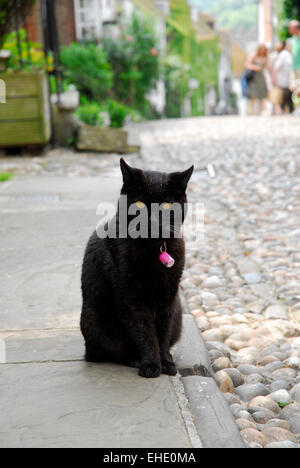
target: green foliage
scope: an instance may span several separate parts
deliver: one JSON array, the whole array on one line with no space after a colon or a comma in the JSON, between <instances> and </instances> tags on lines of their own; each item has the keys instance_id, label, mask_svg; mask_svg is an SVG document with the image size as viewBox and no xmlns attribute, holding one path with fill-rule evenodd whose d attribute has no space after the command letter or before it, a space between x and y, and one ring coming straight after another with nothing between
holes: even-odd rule
<instances>
[{"instance_id":1,"label":"green foliage","mask_svg":"<svg viewBox=\"0 0 300 468\"><path fill-rule=\"evenodd\" d=\"M285 408L287 406L291 405L291 402L278 402L278 406L281 408Z\"/></svg>"},{"instance_id":2,"label":"green foliage","mask_svg":"<svg viewBox=\"0 0 300 468\"><path fill-rule=\"evenodd\" d=\"M83 96L90 100L100 101L105 98L106 98L112 87L112 73L110 64L108 63L106 54L104 50L100 48L95 44L81 44L74 43L69 46L62 47L61 54L61 59L67 84L68 83L74 84Z\"/></svg>"},{"instance_id":3,"label":"green foliage","mask_svg":"<svg viewBox=\"0 0 300 468\"><path fill-rule=\"evenodd\" d=\"M279 36L281 40L286 40L290 36L288 28L289 21L295 19L300 21L300 0L277 0L277 8L279 23L277 30Z\"/></svg>"},{"instance_id":4,"label":"green foliage","mask_svg":"<svg viewBox=\"0 0 300 468\"><path fill-rule=\"evenodd\" d=\"M104 40L104 48L106 52L113 71L114 93L116 99L127 104L142 112L146 109L146 94L154 88L159 77L159 59L157 47L157 40L150 20L141 14L134 14L131 21L123 30L120 38L116 40L112 39L108 39Z\"/></svg>"},{"instance_id":5,"label":"green foliage","mask_svg":"<svg viewBox=\"0 0 300 468\"><path fill-rule=\"evenodd\" d=\"M105 114L108 114L110 122L110 127L117 128L122 128L124 125L127 117L130 116L134 119L136 117L134 111L130 108L119 102L112 100L108 100L102 104L95 102L90 102L86 101L76 110L76 115L80 121L85 123L89 125L98 126L105 126Z\"/></svg>"},{"instance_id":6,"label":"green foliage","mask_svg":"<svg viewBox=\"0 0 300 468\"><path fill-rule=\"evenodd\" d=\"M186 64L185 65L179 55L168 55L164 61L164 70L166 90L166 116L170 118L176 118L181 116L182 106L183 100L185 96L188 91L188 82L190 74L190 66Z\"/></svg>"},{"instance_id":7,"label":"green foliage","mask_svg":"<svg viewBox=\"0 0 300 468\"><path fill-rule=\"evenodd\" d=\"M9 172L5 173L1 173L0 171L0 182L3 182L11 180L12 176L13 178L13 173Z\"/></svg>"},{"instance_id":8,"label":"green foliage","mask_svg":"<svg viewBox=\"0 0 300 468\"><path fill-rule=\"evenodd\" d=\"M88 125L97 126L103 126L104 122L103 118L100 114L102 110L101 105L96 102L85 102L87 103L81 105L76 111L75 115L77 116L80 121Z\"/></svg>"},{"instance_id":9,"label":"green foliage","mask_svg":"<svg viewBox=\"0 0 300 468\"><path fill-rule=\"evenodd\" d=\"M127 116L131 114L132 110L123 104L116 101L110 100L109 100L106 105L106 109L110 117L111 123L111 127L115 128L119 128L123 127L124 124Z\"/></svg>"},{"instance_id":10,"label":"green foliage","mask_svg":"<svg viewBox=\"0 0 300 468\"><path fill-rule=\"evenodd\" d=\"M17 13L19 15L20 19L24 18L28 13L36 0L0 0L0 48L1 50L6 35L12 28L13 22Z\"/></svg>"},{"instance_id":11,"label":"green foliage","mask_svg":"<svg viewBox=\"0 0 300 468\"><path fill-rule=\"evenodd\" d=\"M148 112L146 95L155 85L159 75L159 59L156 47L156 38L149 20L141 15L133 15L131 22L124 28L120 38L116 40L110 39L103 39L103 50L93 43L79 44L75 43L68 47L63 47L61 51L61 59L67 84L74 84L80 92L82 97L94 102L101 102L111 97L115 100L106 101L107 110L111 116L112 126L120 127L128 114L126 105L131 106L140 111ZM95 121L95 116L91 116L91 120Z\"/></svg>"},{"instance_id":12,"label":"green foliage","mask_svg":"<svg viewBox=\"0 0 300 468\"><path fill-rule=\"evenodd\" d=\"M167 93L167 104L166 113L167 117L178 117L182 116L183 104L184 100L188 97L191 103L192 115L199 115L203 114L203 110L200 106L203 101L206 86L216 86L218 82L218 74L219 50L217 38L207 41L200 41L196 39L190 16L190 11L188 5L187 0L171 0L171 13L167 27L169 55L165 61L165 78ZM189 91L189 79L197 79L199 83L198 89Z\"/></svg>"},{"instance_id":13,"label":"green foliage","mask_svg":"<svg viewBox=\"0 0 300 468\"><path fill-rule=\"evenodd\" d=\"M72 137L68 139L67 143L67 147L70 148L75 148L76 144L76 138L74 137Z\"/></svg>"},{"instance_id":14,"label":"green foliage","mask_svg":"<svg viewBox=\"0 0 300 468\"><path fill-rule=\"evenodd\" d=\"M295 19L300 20L300 4L299 0L284 0L283 3L283 11L285 15L285 17L289 20Z\"/></svg>"},{"instance_id":15,"label":"green foliage","mask_svg":"<svg viewBox=\"0 0 300 468\"><path fill-rule=\"evenodd\" d=\"M57 85L56 81L55 76L51 75L49 77L50 93L52 94L56 94L57 92ZM74 86L76 90L76 88L73 84L66 80L62 80L61 85L61 90L62 92L66 92L70 90L70 89L74 89Z\"/></svg>"},{"instance_id":16,"label":"green foliage","mask_svg":"<svg viewBox=\"0 0 300 468\"><path fill-rule=\"evenodd\" d=\"M21 54L21 58L19 55L19 51L17 33L14 31L7 35L3 45L3 49L10 51L11 55L7 65L9 71L15 71L19 70L31 72L37 70L46 70L51 71L53 68L53 59L50 57L46 60L41 44L35 43L27 40L27 34L26 30L22 29L19 32Z\"/></svg>"}]
</instances>

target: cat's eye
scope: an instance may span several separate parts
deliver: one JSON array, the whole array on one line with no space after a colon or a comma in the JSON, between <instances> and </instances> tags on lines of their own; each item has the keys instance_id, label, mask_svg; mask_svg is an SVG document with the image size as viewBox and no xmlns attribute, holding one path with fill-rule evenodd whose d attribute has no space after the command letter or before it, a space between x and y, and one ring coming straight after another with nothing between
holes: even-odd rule
<instances>
[{"instance_id":1,"label":"cat's eye","mask_svg":"<svg viewBox=\"0 0 300 468\"><path fill-rule=\"evenodd\" d=\"M172 205L172 203L164 203L162 206L163 210L164 210L166 211L171 209Z\"/></svg>"},{"instance_id":2,"label":"cat's eye","mask_svg":"<svg viewBox=\"0 0 300 468\"><path fill-rule=\"evenodd\" d=\"M139 201L137 201L136 204L139 209L144 209L146 206L143 202Z\"/></svg>"}]
</instances>

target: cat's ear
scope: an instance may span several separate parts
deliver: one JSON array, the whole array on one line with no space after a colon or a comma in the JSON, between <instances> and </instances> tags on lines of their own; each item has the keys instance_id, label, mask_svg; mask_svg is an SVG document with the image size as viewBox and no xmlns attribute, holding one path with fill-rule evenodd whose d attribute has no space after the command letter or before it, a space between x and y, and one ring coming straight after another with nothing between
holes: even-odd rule
<instances>
[{"instance_id":1,"label":"cat's ear","mask_svg":"<svg viewBox=\"0 0 300 468\"><path fill-rule=\"evenodd\" d=\"M124 185L131 185L141 181L143 177L143 174L141 170L130 167L124 160L125 159L121 158L120 163L121 171L123 175L123 179Z\"/></svg>"},{"instance_id":2,"label":"cat's ear","mask_svg":"<svg viewBox=\"0 0 300 468\"><path fill-rule=\"evenodd\" d=\"M193 166L186 171L182 172L178 172L170 174L170 180L171 184L181 191L185 192L187 188L189 182L191 178L194 171L194 166Z\"/></svg>"}]
</instances>

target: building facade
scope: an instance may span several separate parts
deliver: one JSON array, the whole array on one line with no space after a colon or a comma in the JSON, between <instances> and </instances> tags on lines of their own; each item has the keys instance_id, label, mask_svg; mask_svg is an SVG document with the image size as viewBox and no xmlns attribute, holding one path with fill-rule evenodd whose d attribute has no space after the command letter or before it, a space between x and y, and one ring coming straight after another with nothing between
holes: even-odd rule
<instances>
[{"instance_id":1,"label":"building facade","mask_svg":"<svg viewBox=\"0 0 300 468\"><path fill-rule=\"evenodd\" d=\"M104 37L117 37L120 33L123 22L130 18L135 10L144 11L153 19L159 41L158 47L162 57L166 54L169 39L168 30L172 26L183 39L183 44L186 44L186 33L189 40L189 33L185 32L186 23L191 26L191 33L195 39L193 54L189 59L192 70L190 83L199 81L199 97L198 111L207 115L215 113L219 94L225 112L228 107L228 94L230 87L232 73L231 64L231 49L228 34L220 34L215 25L215 19L210 15L200 12L197 8L190 5L187 0L55 0L55 4L58 38L60 45L68 45L77 41L92 40L100 43ZM28 21L28 27L30 39L35 42L42 43L41 4L44 0L37 0ZM164 77L162 76L155 90L147 97L159 114L163 113L166 103L166 94ZM197 91L191 88L185 100L184 115L191 115L191 101L195 105ZM186 18L174 14L180 7L185 9ZM213 53L210 47L219 47L219 54ZM183 50L188 49L184 45ZM194 79L198 76L198 80Z\"/></svg>"},{"instance_id":2,"label":"building facade","mask_svg":"<svg viewBox=\"0 0 300 468\"><path fill-rule=\"evenodd\" d=\"M60 45L67 45L75 41L92 40L100 41L104 37L117 35L119 30L120 20L121 15L126 18L131 16L135 8L144 9L148 10L157 15L158 18L169 14L169 0L66 0L55 0L57 27ZM37 0L28 20L28 26L30 39L35 42L42 42L41 9L41 0Z\"/></svg>"},{"instance_id":3,"label":"building facade","mask_svg":"<svg viewBox=\"0 0 300 468\"><path fill-rule=\"evenodd\" d=\"M59 39L59 43L65 45L69 44L75 41L77 37L76 34L75 5L74 0L56 0L55 4L56 10L57 27ZM30 40L40 43L43 43L43 37L41 19L41 1L37 0L27 21Z\"/></svg>"},{"instance_id":4,"label":"building facade","mask_svg":"<svg viewBox=\"0 0 300 468\"><path fill-rule=\"evenodd\" d=\"M258 9L258 42L265 44L269 47L273 47L276 40L276 36L275 33L277 17L276 12L276 0L259 0Z\"/></svg>"}]
</instances>

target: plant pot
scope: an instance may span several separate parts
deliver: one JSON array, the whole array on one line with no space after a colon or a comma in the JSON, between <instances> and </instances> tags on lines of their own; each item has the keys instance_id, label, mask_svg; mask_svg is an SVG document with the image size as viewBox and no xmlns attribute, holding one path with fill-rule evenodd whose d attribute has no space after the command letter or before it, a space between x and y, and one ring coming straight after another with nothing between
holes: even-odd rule
<instances>
[{"instance_id":1,"label":"plant pot","mask_svg":"<svg viewBox=\"0 0 300 468\"><path fill-rule=\"evenodd\" d=\"M79 124L77 143L77 150L96 151L108 153L124 153L127 151L128 133L121 129L108 128L104 128L83 124Z\"/></svg>"},{"instance_id":2,"label":"plant pot","mask_svg":"<svg viewBox=\"0 0 300 468\"><path fill-rule=\"evenodd\" d=\"M75 136L76 128L76 123L74 120L74 113L79 105L79 101L80 97L78 91L68 91L60 94L60 100L58 100L58 96L55 94L51 96L52 112L53 117L54 133L54 139L56 145L65 147L72 141Z\"/></svg>"},{"instance_id":3,"label":"plant pot","mask_svg":"<svg viewBox=\"0 0 300 468\"><path fill-rule=\"evenodd\" d=\"M48 89L48 81L45 72L27 73L20 73L8 74L0 74L0 80L4 81L6 85L6 104L0 104L0 147L35 145L42 145L49 142L51 134L51 120Z\"/></svg>"},{"instance_id":4,"label":"plant pot","mask_svg":"<svg viewBox=\"0 0 300 468\"><path fill-rule=\"evenodd\" d=\"M0 50L0 73L1 73L5 72L7 67L7 63L9 59L11 56L11 52L7 50Z\"/></svg>"}]
</instances>

